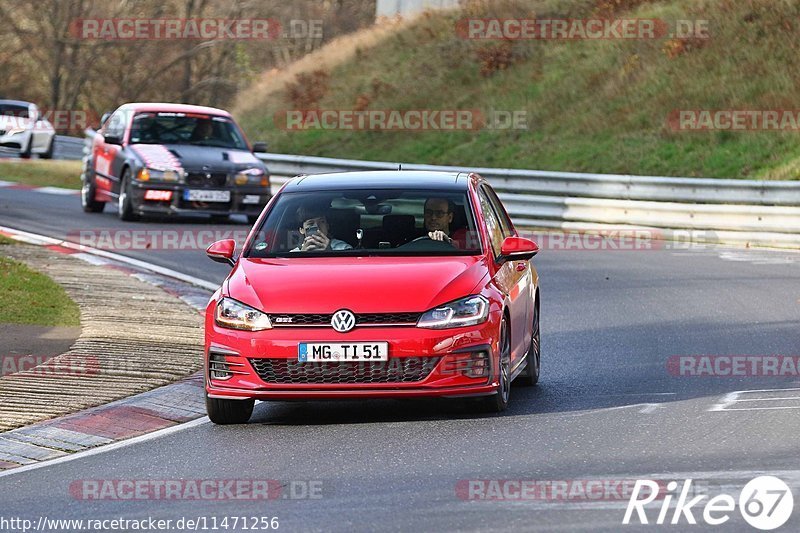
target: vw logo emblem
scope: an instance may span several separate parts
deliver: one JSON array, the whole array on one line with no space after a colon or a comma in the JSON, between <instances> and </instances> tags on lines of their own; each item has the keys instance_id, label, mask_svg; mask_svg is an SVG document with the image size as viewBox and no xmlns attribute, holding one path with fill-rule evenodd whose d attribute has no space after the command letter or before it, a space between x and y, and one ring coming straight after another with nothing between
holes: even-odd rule
<instances>
[{"instance_id":1,"label":"vw logo emblem","mask_svg":"<svg viewBox=\"0 0 800 533\"><path fill-rule=\"evenodd\" d=\"M350 310L343 309L334 313L331 320L332 327L338 332L344 333L352 330L355 326L356 321L355 316Z\"/></svg>"}]
</instances>

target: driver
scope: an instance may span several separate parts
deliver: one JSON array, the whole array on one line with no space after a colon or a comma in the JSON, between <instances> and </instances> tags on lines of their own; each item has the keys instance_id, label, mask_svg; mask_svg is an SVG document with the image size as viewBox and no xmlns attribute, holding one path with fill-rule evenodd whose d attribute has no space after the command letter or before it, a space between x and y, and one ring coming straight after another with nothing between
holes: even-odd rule
<instances>
[{"instance_id":1,"label":"driver","mask_svg":"<svg viewBox=\"0 0 800 533\"><path fill-rule=\"evenodd\" d=\"M425 202L424 209L424 224L427 235L430 239L452 243L453 239L449 236L450 232L450 226L453 220L454 212L452 202L445 198L430 198Z\"/></svg>"},{"instance_id":2,"label":"driver","mask_svg":"<svg viewBox=\"0 0 800 533\"><path fill-rule=\"evenodd\" d=\"M351 245L344 241L330 237L330 227L328 222L325 208L317 206L304 206L298 209L298 219L300 224L299 232L303 235L304 239L300 246L293 249L292 252L305 251L346 250L352 249Z\"/></svg>"},{"instance_id":3,"label":"driver","mask_svg":"<svg viewBox=\"0 0 800 533\"><path fill-rule=\"evenodd\" d=\"M192 132L190 139L191 142L208 140L213 137L213 126L210 120L206 119L201 119L197 121L197 122Z\"/></svg>"}]
</instances>

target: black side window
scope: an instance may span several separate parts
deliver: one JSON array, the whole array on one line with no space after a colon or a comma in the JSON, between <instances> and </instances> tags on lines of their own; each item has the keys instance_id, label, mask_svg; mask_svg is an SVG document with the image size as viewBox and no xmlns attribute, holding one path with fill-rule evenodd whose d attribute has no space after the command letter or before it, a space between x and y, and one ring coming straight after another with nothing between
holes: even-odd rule
<instances>
[{"instance_id":1,"label":"black side window","mask_svg":"<svg viewBox=\"0 0 800 533\"><path fill-rule=\"evenodd\" d=\"M122 138L125 126L124 119L125 114L119 111L117 111L108 119L104 126L104 130L106 135Z\"/></svg>"},{"instance_id":2,"label":"black side window","mask_svg":"<svg viewBox=\"0 0 800 533\"><path fill-rule=\"evenodd\" d=\"M512 223L504 209L501 202L496 193L490 186L485 185L481 188L486 194L496 214L501 226L504 237L506 237L514 235L515 231Z\"/></svg>"},{"instance_id":3,"label":"black side window","mask_svg":"<svg viewBox=\"0 0 800 533\"><path fill-rule=\"evenodd\" d=\"M482 187L478 194L481 209L487 228L491 247L495 258L499 256L501 251L502 242L504 238L503 231L501 224L483 188Z\"/></svg>"}]
</instances>

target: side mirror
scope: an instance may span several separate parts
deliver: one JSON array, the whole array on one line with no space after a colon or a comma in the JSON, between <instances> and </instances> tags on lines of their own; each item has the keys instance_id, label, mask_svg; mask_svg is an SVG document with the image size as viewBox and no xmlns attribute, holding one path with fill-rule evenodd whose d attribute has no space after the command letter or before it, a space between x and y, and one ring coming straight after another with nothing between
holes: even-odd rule
<instances>
[{"instance_id":1,"label":"side mirror","mask_svg":"<svg viewBox=\"0 0 800 533\"><path fill-rule=\"evenodd\" d=\"M103 126L111 115L111 112L105 112L102 116L100 120L99 128L102 128Z\"/></svg>"},{"instance_id":2,"label":"side mirror","mask_svg":"<svg viewBox=\"0 0 800 533\"><path fill-rule=\"evenodd\" d=\"M106 144L121 145L122 145L122 138L114 135L108 134L104 134L103 137Z\"/></svg>"},{"instance_id":3,"label":"side mirror","mask_svg":"<svg viewBox=\"0 0 800 533\"><path fill-rule=\"evenodd\" d=\"M501 245L500 261L528 260L535 256L539 251L538 245L530 239L515 236L511 236L504 239Z\"/></svg>"},{"instance_id":4,"label":"side mirror","mask_svg":"<svg viewBox=\"0 0 800 533\"><path fill-rule=\"evenodd\" d=\"M207 248L206 253L209 258L216 262L229 264L230 266L234 266L235 262L233 258L236 244L233 239L227 239L214 242Z\"/></svg>"},{"instance_id":5,"label":"side mirror","mask_svg":"<svg viewBox=\"0 0 800 533\"><path fill-rule=\"evenodd\" d=\"M254 142L252 146L252 149L253 153L257 153L266 152L268 147L268 146L266 142Z\"/></svg>"}]
</instances>

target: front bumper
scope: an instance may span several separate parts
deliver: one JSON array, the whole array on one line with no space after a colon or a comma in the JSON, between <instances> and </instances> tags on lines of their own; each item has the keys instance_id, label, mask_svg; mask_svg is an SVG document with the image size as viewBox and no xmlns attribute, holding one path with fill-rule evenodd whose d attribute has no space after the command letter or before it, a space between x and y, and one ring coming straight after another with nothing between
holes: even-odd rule
<instances>
[{"instance_id":1,"label":"front bumper","mask_svg":"<svg viewBox=\"0 0 800 533\"><path fill-rule=\"evenodd\" d=\"M434 330L412 327L359 327L346 334L335 333L329 328L280 327L260 332L242 332L217 327L208 313L206 320L205 379L209 397L230 399L289 400L384 398L457 397L494 395L499 387L496 335L499 328L499 318L490 316L490 320L480 325L447 330ZM386 365L405 362L436 361L430 372L421 380L410 382L369 382L327 383L321 381L310 383L269 383L262 379L251 360L269 359L290 365L297 364L298 343L303 342L366 342L389 341L389 360ZM478 353L486 353L488 370L483 377L468 377L460 363ZM236 373L226 380L215 379L210 371L209 354L223 358ZM356 365L375 365L379 363L333 363Z\"/></svg>"},{"instance_id":2,"label":"front bumper","mask_svg":"<svg viewBox=\"0 0 800 533\"><path fill-rule=\"evenodd\" d=\"M204 189L183 184L177 184L133 182L131 189L132 198L136 213L142 215L176 215L187 214L220 215L240 214L251 216L258 216L272 197L270 186L228 186L209 188L204 190L223 191L230 191L230 202L203 202L184 200L184 191ZM149 200L144 197L150 191L171 191L172 195L169 200Z\"/></svg>"}]
</instances>

